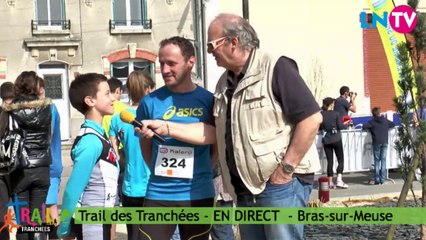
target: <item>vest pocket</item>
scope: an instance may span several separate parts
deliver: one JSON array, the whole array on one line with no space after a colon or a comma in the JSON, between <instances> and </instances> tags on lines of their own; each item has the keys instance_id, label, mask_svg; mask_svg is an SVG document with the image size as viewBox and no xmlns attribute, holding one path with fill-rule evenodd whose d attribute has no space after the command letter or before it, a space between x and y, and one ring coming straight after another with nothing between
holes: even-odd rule
<instances>
[{"instance_id":1,"label":"vest pocket","mask_svg":"<svg viewBox=\"0 0 426 240\"><path fill-rule=\"evenodd\" d=\"M257 98L259 99L252 100L246 104L245 103L244 109L249 110L257 109L261 108L265 108L266 107L271 106L271 102L266 98L262 97L261 98ZM265 109L259 109L263 111Z\"/></svg>"},{"instance_id":2,"label":"vest pocket","mask_svg":"<svg viewBox=\"0 0 426 240\"><path fill-rule=\"evenodd\" d=\"M269 129L267 130L254 132L250 133L250 140L257 143L261 143L258 146L260 147L254 151L258 150L260 155L262 155L263 150L269 151L269 144L263 144L264 142L269 143L280 136L283 132L283 129ZM261 145L265 145L266 146L261 146Z\"/></svg>"},{"instance_id":3,"label":"vest pocket","mask_svg":"<svg viewBox=\"0 0 426 240\"><path fill-rule=\"evenodd\" d=\"M278 156L281 152L285 151L286 147L287 146L283 146L283 129L279 130L276 130L274 134L272 131L267 134L265 133L261 136L252 134L249 141L256 159L258 167L260 171L262 179L266 181L270 178L271 174L275 171L278 166L280 160Z\"/></svg>"},{"instance_id":4,"label":"vest pocket","mask_svg":"<svg viewBox=\"0 0 426 240\"><path fill-rule=\"evenodd\" d=\"M254 109L263 108L271 105L271 103L270 99L266 97L267 95L266 90L263 85L262 83L264 82L260 81L249 87L245 90L244 103L244 109L251 110L249 109Z\"/></svg>"}]
</instances>

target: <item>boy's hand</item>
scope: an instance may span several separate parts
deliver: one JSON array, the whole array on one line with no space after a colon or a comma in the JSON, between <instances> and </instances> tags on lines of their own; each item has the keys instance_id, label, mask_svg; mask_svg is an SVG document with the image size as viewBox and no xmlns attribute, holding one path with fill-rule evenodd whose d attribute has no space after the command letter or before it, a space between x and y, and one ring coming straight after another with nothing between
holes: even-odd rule
<instances>
[{"instance_id":1,"label":"boy's hand","mask_svg":"<svg viewBox=\"0 0 426 240\"><path fill-rule=\"evenodd\" d=\"M54 219L54 226L58 226L60 222L60 219L58 213L57 205L53 205L51 206L50 207L50 216L53 221Z\"/></svg>"}]
</instances>

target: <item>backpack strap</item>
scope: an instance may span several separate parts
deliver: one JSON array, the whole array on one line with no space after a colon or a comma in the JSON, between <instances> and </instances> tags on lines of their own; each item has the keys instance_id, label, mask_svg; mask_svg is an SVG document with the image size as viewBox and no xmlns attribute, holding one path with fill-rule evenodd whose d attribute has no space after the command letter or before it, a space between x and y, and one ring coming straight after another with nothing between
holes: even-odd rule
<instances>
[{"instance_id":1,"label":"backpack strap","mask_svg":"<svg viewBox=\"0 0 426 240\"><path fill-rule=\"evenodd\" d=\"M2 138L4 134L5 134L8 129L8 121L9 117L8 119L9 113L7 112L2 110L0 114L0 138Z\"/></svg>"},{"instance_id":2,"label":"backpack strap","mask_svg":"<svg viewBox=\"0 0 426 240\"><path fill-rule=\"evenodd\" d=\"M10 131L14 129L18 129L19 127L17 121L13 118L11 114L9 114L9 122L8 126L9 124L9 129Z\"/></svg>"},{"instance_id":3,"label":"backpack strap","mask_svg":"<svg viewBox=\"0 0 426 240\"><path fill-rule=\"evenodd\" d=\"M117 158L109 140L108 139L105 134L103 135L102 135L94 129L83 125L80 130L73 144L72 149L76 146L83 136L90 134L96 135L101 141L103 146L102 151L97 160L95 161L97 162L101 160L103 160L111 163L112 164L116 165L116 158ZM112 153L115 156L111 156Z\"/></svg>"}]
</instances>

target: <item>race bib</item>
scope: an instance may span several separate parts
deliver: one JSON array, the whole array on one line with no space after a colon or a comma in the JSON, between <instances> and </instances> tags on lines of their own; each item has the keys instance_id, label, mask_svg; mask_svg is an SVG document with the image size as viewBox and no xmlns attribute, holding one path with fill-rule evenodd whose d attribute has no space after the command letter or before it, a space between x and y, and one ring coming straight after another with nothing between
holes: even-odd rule
<instances>
[{"instance_id":1,"label":"race bib","mask_svg":"<svg viewBox=\"0 0 426 240\"><path fill-rule=\"evenodd\" d=\"M183 147L173 146L159 145L158 153L155 164L155 175L158 176L169 177L180 178L193 179L194 155L194 147Z\"/></svg>"}]
</instances>

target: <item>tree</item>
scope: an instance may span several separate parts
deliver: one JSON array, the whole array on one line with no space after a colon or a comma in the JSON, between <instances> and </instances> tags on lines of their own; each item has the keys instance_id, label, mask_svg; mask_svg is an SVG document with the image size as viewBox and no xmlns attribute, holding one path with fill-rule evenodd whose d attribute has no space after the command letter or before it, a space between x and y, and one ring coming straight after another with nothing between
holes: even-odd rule
<instances>
[{"instance_id":1,"label":"tree","mask_svg":"<svg viewBox=\"0 0 426 240\"><path fill-rule=\"evenodd\" d=\"M324 85L324 78L322 65L318 59L319 58L313 58L312 61L311 69L308 76L307 81L307 85L308 87L311 91L313 95L318 102L321 102Z\"/></svg>"},{"instance_id":2,"label":"tree","mask_svg":"<svg viewBox=\"0 0 426 240\"><path fill-rule=\"evenodd\" d=\"M409 190L413 192L412 185L416 170L419 166L421 170L422 196L421 206L426 208L426 154L426 122L424 109L426 105L426 95L422 94L425 89L423 66L424 55L426 39L425 18L424 14L416 12L418 17L416 29L410 34L413 40L406 43L398 45L398 51L397 58L400 64L399 79L398 84L401 89L402 94L394 99L395 106L398 112L401 116L401 127L398 128L398 139L395 143L395 147L401 160L402 165L401 167L404 178L404 185L402 189L398 200L397 207L403 207ZM396 226L391 224L388 231L387 238L389 240L393 239ZM416 10L420 0L408 0L408 5ZM421 225L421 238L426 240L426 225ZM411 120L414 119L414 124Z\"/></svg>"}]
</instances>

